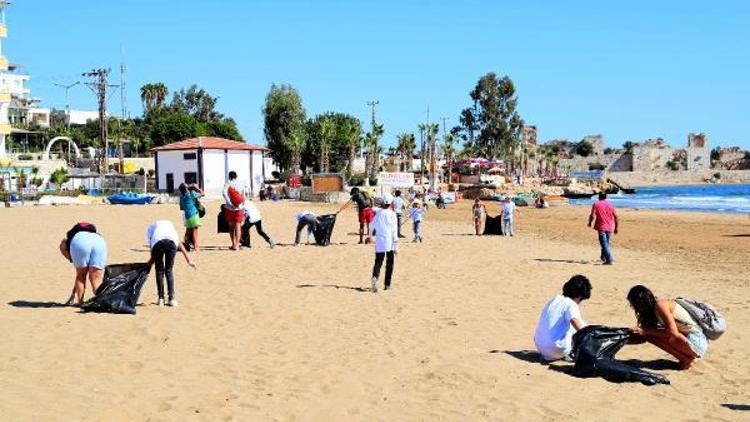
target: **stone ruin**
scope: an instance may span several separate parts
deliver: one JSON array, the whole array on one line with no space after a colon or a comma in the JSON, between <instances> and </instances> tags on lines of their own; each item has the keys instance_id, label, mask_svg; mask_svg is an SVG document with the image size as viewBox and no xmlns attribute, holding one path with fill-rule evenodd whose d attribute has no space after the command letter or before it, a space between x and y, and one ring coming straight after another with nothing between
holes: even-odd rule
<instances>
[{"instance_id":1,"label":"stone ruin","mask_svg":"<svg viewBox=\"0 0 750 422\"><path fill-rule=\"evenodd\" d=\"M711 169L710 151L708 144L708 136L703 133L691 133L688 135L687 158L687 170L691 171L706 170Z\"/></svg>"},{"instance_id":2,"label":"stone ruin","mask_svg":"<svg viewBox=\"0 0 750 422\"><path fill-rule=\"evenodd\" d=\"M537 127L532 125L527 126L523 126L523 133L522 131L523 137L524 145L531 149L536 149L538 144L537 143Z\"/></svg>"}]
</instances>

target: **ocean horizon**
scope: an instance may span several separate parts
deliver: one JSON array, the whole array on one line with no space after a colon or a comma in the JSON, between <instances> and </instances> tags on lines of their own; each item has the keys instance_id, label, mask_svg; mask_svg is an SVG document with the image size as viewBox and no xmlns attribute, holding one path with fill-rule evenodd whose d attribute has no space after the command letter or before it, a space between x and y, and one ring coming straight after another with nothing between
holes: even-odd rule
<instances>
[{"instance_id":1,"label":"ocean horizon","mask_svg":"<svg viewBox=\"0 0 750 422\"><path fill-rule=\"evenodd\" d=\"M745 213L750 213L750 184L705 184L702 185L662 186L636 187L636 193L630 195L621 193L608 195L608 198L616 207L701 212L726 213L740 214ZM595 201L595 197L591 199L577 199L568 201L573 205L590 205Z\"/></svg>"}]
</instances>

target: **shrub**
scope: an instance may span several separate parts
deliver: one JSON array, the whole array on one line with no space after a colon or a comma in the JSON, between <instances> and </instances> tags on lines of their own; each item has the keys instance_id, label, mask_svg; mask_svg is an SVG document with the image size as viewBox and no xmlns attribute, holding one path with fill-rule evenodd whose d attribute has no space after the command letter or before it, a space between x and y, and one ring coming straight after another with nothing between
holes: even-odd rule
<instances>
[{"instance_id":1,"label":"shrub","mask_svg":"<svg viewBox=\"0 0 750 422\"><path fill-rule=\"evenodd\" d=\"M350 186L363 186L365 183L365 177L364 173L356 173L351 176L349 183Z\"/></svg>"},{"instance_id":2,"label":"shrub","mask_svg":"<svg viewBox=\"0 0 750 422\"><path fill-rule=\"evenodd\" d=\"M17 156L18 160L25 161L33 160L34 159L33 155L29 154L21 154Z\"/></svg>"},{"instance_id":3,"label":"shrub","mask_svg":"<svg viewBox=\"0 0 750 422\"><path fill-rule=\"evenodd\" d=\"M69 179L67 170L63 168L60 168L53 171L50 176L50 182L60 187L62 184L66 183Z\"/></svg>"}]
</instances>

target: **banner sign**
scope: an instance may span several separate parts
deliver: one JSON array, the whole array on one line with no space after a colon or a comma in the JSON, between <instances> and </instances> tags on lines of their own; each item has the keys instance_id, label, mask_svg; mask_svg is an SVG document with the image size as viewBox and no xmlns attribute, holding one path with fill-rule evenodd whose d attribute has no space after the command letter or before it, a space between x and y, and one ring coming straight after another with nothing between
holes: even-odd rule
<instances>
[{"instance_id":1,"label":"banner sign","mask_svg":"<svg viewBox=\"0 0 750 422\"><path fill-rule=\"evenodd\" d=\"M378 185L381 186L406 187L410 187L414 185L414 174L405 172L378 172Z\"/></svg>"}]
</instances>

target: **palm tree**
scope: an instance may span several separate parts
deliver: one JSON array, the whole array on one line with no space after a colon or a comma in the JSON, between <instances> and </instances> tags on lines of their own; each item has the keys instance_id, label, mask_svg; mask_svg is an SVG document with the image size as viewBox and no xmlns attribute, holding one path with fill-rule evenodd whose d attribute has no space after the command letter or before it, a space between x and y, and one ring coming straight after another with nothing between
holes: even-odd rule
<instances>
[{"instance_id":1,"label":"palm tree","mask_svg":"<svg viewBox=\"0 0 750 422\"><path fill-rule=\"evenodd\" d=\"M451 184L452 182L452 176L453 160L455 152L454 144L455 140L455 136L449 132L445 136L443 149L447 157L448 171L448 183Z\"/></svg>"},{"instance_id":2,"label":"palm tree","mask_svg":"<svg viewBox=\"0 0 750 422\"><path fill-rule=\"evenodd\" d=\"M368 156L369 166L366 166L366 173L368 176L373 175L379 170L379 156L383 149L378 145L379 138L384 134L384 128L383 124L373 124L371 132L367 133L365 137L365 145L370 149Z\"/></svg>"},{"instance_id":3,"label":"palm tree","mask_svg":"<svg viewBox=\"0 0 750 422\"><path fill-rule=\"evenodd\" d=\"M399 159L399 170L402 171L404 170L402 165L401 160L405 160L408 156L408 168L411 169L411 161L413 156L413 152L416 147L416 141L415 137L413 133L402 133L397 136L398 144L396 150L397 155Z\"/></svg>"},{"instance_id":4,"label":"palm tree","mask_svg":"<svg viewBox=\"0 0 750 422\"><path fill-rule=\"evenodd\" d=\"M358 148L361 142L361 123L355 119L346 119L340 127L339 130L341 131L340 136L345 140L345 144L349 150L349 158L347 168L347 178L350 179L353 174L353 166L356 159L357 148Z\"/></svg>"},{"instance_id":5,"label":"palm tree","mask_svg":"<svg viewBox=\"0 0 750 422\"><path fill-rule=\"evenodd\" d=\"M154 110L164 108L166 98L168 94L168 88L163 82L159 82L157 83L149 83L142 86L140 92L140 97L143 104L144 115L147 115Z\"/></svg>"},{"instance_id":6,"label":"palm tree","mask_svg":"<svg viewBox=\"0 0 750 422\"><path fill-rule=\"evenodd\" d=\"M306 134L304 127L300 126L293 128L288 137L285 138L285 145L291 152L291 160L292 170L294 174L301 174L301 155L307 141Z\"/></svg>"},{"instance_id":7,"label":"palm tree","mask_svg":"<svg viewBox=\"0 0 750 422\"><path fill-rule=\"evenodd\" d=\"M333 121L325 116L322 116L319 120L319 135L320 139L319 162L321 173L327 173L329 170L329 151L335 135L335 131L336 127Z\"/></svg>"},{"instance_id":8,"label":"palm tree","mask_svg":"<svg viewBox=\"0 0 750 422\"><path fill-rule=\"evenodd\" d=\"M436 145L437 135L439 131L439 125L436 123L428 123L424 125L420 125L420 129L424 131L424 137L429 147L429 152L430 166L429 170L430 180L430 188L434 191L436 187L435 182L435 159ZM424 155L422 158L424 162Z\"/></svg>"}]
</instances>

